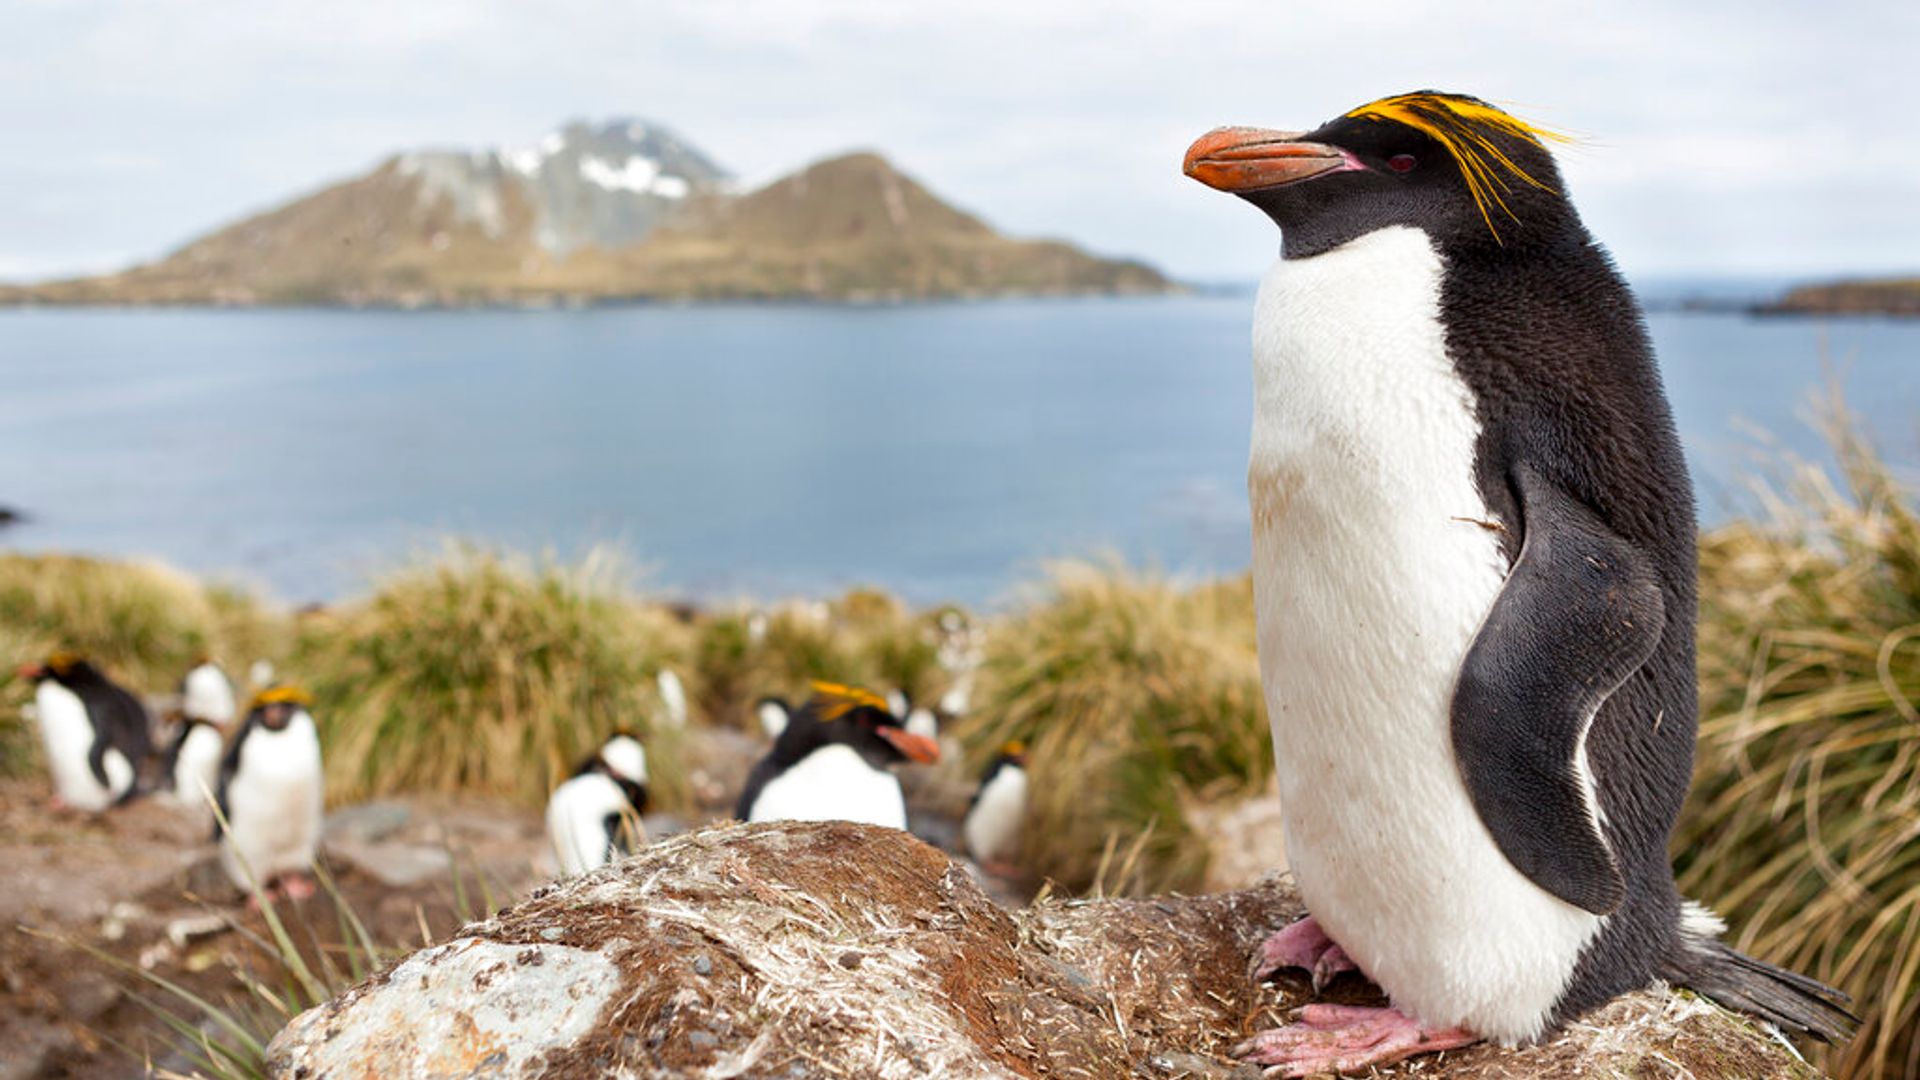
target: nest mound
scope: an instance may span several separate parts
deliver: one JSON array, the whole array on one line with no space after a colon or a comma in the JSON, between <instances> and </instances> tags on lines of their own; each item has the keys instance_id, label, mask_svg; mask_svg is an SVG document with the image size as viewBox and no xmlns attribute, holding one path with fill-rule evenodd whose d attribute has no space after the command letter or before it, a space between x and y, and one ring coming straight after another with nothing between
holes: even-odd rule
<instances>
[{"instance_id":1,"label":"nest mound","mask_svg":"<svg viewBox=\"0 0 1920 1080\"><path fill-rule=\"evenodd\" d=\"M1305 982L1255 986L1246 977L1246 962L1260 938L1302 914L1296 895L1281 881L1214 896L1043 903L1016 913L995 906L963 867L903 832L846 823L719 826L664 841L621 863L546 889L297 1018L270 1047L269 1070L277 1077L768 1077L1249 1077L1259 1071L1227 1060L1224 1048L1305 1000ZM1620 1000L1545 1045L1516 1051L1484 1047L1400 1067L1420 1077L1692 1076L1701 1079L1815 1076L1785 1049L1740 1018L1690 995L1646 992ZM1353 980L1342 989L1352 1001L1371 991Z\"/></svg>"}]
</instances>

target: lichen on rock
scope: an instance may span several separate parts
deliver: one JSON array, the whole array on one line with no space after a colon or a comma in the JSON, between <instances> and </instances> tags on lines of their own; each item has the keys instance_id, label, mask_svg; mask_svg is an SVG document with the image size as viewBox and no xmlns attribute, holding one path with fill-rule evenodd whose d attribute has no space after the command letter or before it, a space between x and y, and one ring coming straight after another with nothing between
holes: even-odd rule
<instances>
[{"instance_id":1,"label":"lichen on rock","mask_svg":"<svg viewBox=\"0 0 1920 1080\"><path fill-rule=\"evenodd\" d=\"M1302 913L1297 898L1283 881L1208 897L1052 902L1011 914L991 902L964 868L903 832L846 823L717 826L664 841L621 863L549 888L296 1019L270 1047L269 1069L281 1077L897 1077L1245 1077L1259 1072L1226 1059L1224 1050L1252 1030L1275 1023L1304 998L1304 982L1254 986L1245 965L1258 939ZM1782 1047L1737 1018L1691 996L1647 992L1624 999L1545 1045L1518 1051L1482 1048L1404 1066L1423 1077L1692 1075L1701 1079L1813 1076ZM1372 992L1354 980L1340 991L1350 999Z\"/></svg>"}]
</instances>

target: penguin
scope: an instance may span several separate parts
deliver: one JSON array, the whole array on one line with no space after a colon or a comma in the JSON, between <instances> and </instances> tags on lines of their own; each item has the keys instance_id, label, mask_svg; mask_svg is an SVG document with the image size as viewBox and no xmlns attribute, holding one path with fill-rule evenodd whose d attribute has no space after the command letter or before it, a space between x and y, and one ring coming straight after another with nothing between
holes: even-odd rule
<instances>
[{"instance_id":1,"label":"penguin","mask_svg":"<svg viewBox=\"0 0 1920 1080\"><path fill-rule=\"evenodd\" d=\"M663 705L662 718L666 725L675 728L686 728L689 711L687 696L684 685L678 676L670 670L662 669L656 674L656 686Z\"/></svg>"},{"instance_id":2,"label":"penguin","mask_svg":"<svg viewBox=\"0 0 1920 1080\"><path fill-rule=\"evenodd\" d=\"M1841 996L1818 983L1739 955L1718 939L1724 923L1677 893L1666 844L1689 783L1695 731L1695 517L1689 477L1638 304L1565 196L1546 130L1470 96L1421 90L1364 104L1304 134L1228 127L1205 134L1186 153L1186 175L1251 203L1281 228L1281 256L1260 285L1252 336L1255 397L1249 469L1258 647L1290 862L1311 917L1263 943L1255 971L1302 966L1323 977L1355 966L1387 992L1391 1008L1309 1007L1294 1025L1258 1035L1235 1049L1276 1076L1354 1070L1487 1038L1509 1046L1534 1041L1622 993L1666 979L1806 1037L1840 1039L1854 1022Z\"/></svg>"},{"instance_id":3,"label":"penguin","mask_svg":"<svg viewBox=\"0 0 1920 1080\"><path fill-rule=\"evenodd\" d=\"M815 681L811 698L783 729L771 750L750 772L735 813L740 820L751 822L782 820L865 822L904 830L908 826L902 787L890 767L909 761L929 763L939 760L939 745L929 738L907 732L884 698L864 689Z\"/></svg>"},{"instance_id":4,"label":"penguin","mask_svg":"<svg viewBox=\"0 0 1920 1080\"><path fill-rule=\"evenodd\" d=\"M584 760L568 780L556 787L549 800L546 815L548 833L562 876L571 876L603 866L618 856L630 853L646 836L638 817L646 809L648 773L644 748L634 734L620 730L609 737L594 754Z\"/></svg>"},{"instance_id":5,"label":"penguin","mask_svg":"<svg viewBox=\"0 0 1920 1080\"><path fill-rule=\"evenodd\" d=\"M792 709L786 699L776 696L764 696L756 703L755 714L768 738L777 740L791 721Z\"/></svg>"},{"instance_id":6,"label":"penguin","mask_svg":"<svg viewBox=\"0 0 1920 1080\"><path fill-rule=\"evenodd\" d=\"M1013 861L1020 853L1028 796L1027 747L1018 740L1006 743L984 772L963 821L963 835L968 851L989 872L1009 876L1017 872Z\"/></svg>"},{"instance_id":7,"label":"penguin","mask_svg":"<svg viewBox=\"0 0 1920 1080\"><path fill-rule=\"evenodd\" d=\"M233 686L219 665L204 657L184 677L181 684L182 722L164 757L162 772L174 800L189 806L204 808L218 788L226 731L236 718L237 708Z\"/></svg>"},{"instance_id":8,"label":"penguin","mask_svg":"<svg viewBox=\"0 0 1920 1080\"><path fill-rule=\"evenodd\" d=\"M221 865L231 882L250 893L256 886L268 896L283 895L299 900L314 894L310 871L318 850L323 820L324 784L321 749L308 695L294 686L277 686L254 695L246 717L221 763L217 802L226 829L220 843Z\"/></svg>"},{"instance_id":9,"label":"penguin","mask_svg":"<svg viewBox=\"0 0 1920 1080\"><path fill-rule=\"evenodd\" d=\"M904 689L896 689L888 694L889 709L897 716L903 718L902 725L907 732L937 741L939 734L939 717L933 709L915 704L910 694Z\"/></svg>"},{"instance_id":10,"label":"penguin","mask_svg":"<svg viewBox=\"0 0 1920 1080\"><path fill-rule=\"evenodd\" d=\"M17 669L18 676L35 682L35 711L55 789L54 806L96 813L132 799L138 793L137 774L151 752L150 717L141 702L78 653L61 650L40 663L28 663Z\"/></svg>"}]
</instances>

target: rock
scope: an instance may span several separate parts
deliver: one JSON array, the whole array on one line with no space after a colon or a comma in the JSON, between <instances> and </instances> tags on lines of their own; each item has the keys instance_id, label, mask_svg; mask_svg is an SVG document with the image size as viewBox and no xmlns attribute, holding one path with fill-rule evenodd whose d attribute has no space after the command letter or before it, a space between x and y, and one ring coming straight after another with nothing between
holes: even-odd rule
<instances>
[{"instance_id":1,"label":"rock","mask_svg":"<svg viewBox=\"0 0 1920 1080\"><path fill-rule=\"evenodd\" d=\"M26 514L16 509L2 505L0 505L0 527L19 524L27 520Z\"/></svg>"},{"instance_id":2,"label":"rock","mask_svg":"<svg viewBox=\"0 0 1920 1080\"><path fill-rule=\"evenodd\" d=\"M454 862L446 847L423 844L344 842L331 843L327 849L328 855L357 867L392 888L406 888L426 881L449 878Z\"/></svg>"},{"instance_id":3,"label":"rock","mask_svg":"<svg viewBox=\"0 0 1920 1080\"><path fill-rule=\"evenodd\" d=\"M1204 838L1210 852L1203 888L1210 892L1250 887L1275 871L1288 866L1277 786L1270 785L1264 793L1243 800L1218 803L1197 803L1186 812L1192 835Z\"/></svg>"},{"instance_id":4,"label":"rock","mask_svg":"<svg viewBox=\"0 0 1920 1080\"><path fill-rule=\"evenodd\" d=\"M408 806L393 801L376 801L337 809L326 815L323 828L323 839L330 845L345 843L376 844L388 841L409 824L413 815Z\"/></svg>"},{"instance_id":5,"label":"rock","mask_svg":"<svg viewBox=\"0 0 1920 1080\"><path fill-rule=\"evenodd\" d=\"M268 1048L272 1076L709 1077L1240 1077L1254 1074L1224 1057L1227 1046L1305 999L1305 979L1259 987L1246 979L1246 960L1261 937L1302 913L1296 897L1282 881L1213 896L1047 903L1012 914L995 906L961 867L903 832L842 823L715 826L654 845L632 858L551 887L296 1018ZM1688 994L1648 991L1624 998L1542 1046L1520 1050L1478 1047L1399 1071L1424 1078L1690 1075L1700 1080L1811 1077L1813 1072L1741 1018ZM1336 998L1362 1001L1372 990L1349 978Z\"/></svg>"}]
</instances>

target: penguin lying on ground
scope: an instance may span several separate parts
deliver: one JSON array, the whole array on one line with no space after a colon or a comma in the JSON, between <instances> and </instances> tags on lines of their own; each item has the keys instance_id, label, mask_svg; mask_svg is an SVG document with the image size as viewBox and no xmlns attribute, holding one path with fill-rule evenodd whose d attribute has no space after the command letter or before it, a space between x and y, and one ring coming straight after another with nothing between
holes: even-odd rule
<instances>
[{"instance_id":1,"label":"penguin lying on ground","mask_svg":"<svg viewBox=\"0 0 1920 1080\"><path fill-rule=\"evenodd\" d=\"M16 674L36 682L35 711L55 789L54 806L97 813L135 796L139 770L151 751L150 721L145 708L133 694L114 683L77 652L55 652L42 663L24 664Z\"/></svg>"},{"instance_id":2,"label":"penguin lying on ground","mask_svg":"<svg viewBox=\"0 0 1920 1080\"><path fill-rule=\"evenodd\" d=\"M1020 853L1027 805L1028 781L1025 743L1015 741L1006 743L985 771L964 820L963 834L968 850L986 871L1002 876L1016 876L1019 870L1013 861Z\"/></svg>"},{"instance_id":3,"label":"penguin lying on ground","mask_svg":"<svg viewBox=\"0 0 1920 1080\"><path fill-rule=\"evenodd\" d=\"M1373 101L1304 135L1233 127L1206 134L1187 152L1187 175L1248 200L1282 227L1282 256L1261 285L1253 334L1255 409L1249 472L1259 650L1279 778L1289 859L1312 917L1266 942L1258 968L1306 967L1320 979L1354 965L1388 992L1393 1008L1309 1007L1295 1024L1254 1037L1238 1052L1284 1076L1354 1069L1487 1038L1510 1044L1533 1040L1617 995L1664 978L1805 1036L1842 1038L1852 1019L1833 990L1737 954L1718 939L1723 923L1677 893L1665 845L1688 786L1695 731L1695 520L1688 476L1637 303L1563 195L1544 131L1471 97L1424 92Z\"/></svg>"},{"instance_id":4,"label":"penguin lying on ground","mask_svg":"<svg viewBox=\"0 0 1920 1080\"><path fill-rule=\"evenodd\" d=\"M182 723L164 757L163 774L175 800L189 806L205 808L207 799L217 791L226 731L236 718L237 710L233 686L217 663L204 658L182 679Z\"/></svg>"},{"instance_id":5,"label":"penguin lying on ground","mask_svg":"<svg viewBox=\"0 0 1920 1080\"><path fill-rule=\"evenodd\" d=\"M608 738L596 753L582 762L572 776L553 791L548 804L546 818L548 833L562 876L572 876L601 866L630 851L646 837L638 817L646 808L648 775L644 748L632 733L618 732Z\"/></svg>"},{"instance_id":6,"label":"penguin lying on ground","mask_svg":"<svg viewBox=\"0 0 1920 1080\"><path fill-rule=\"evenodd\" d=\"M907 732L883 698L863 689L816 681L813 696L788 723L769 752L750 772L735 814L742 821L800 820L805 821L845 820L905 829L908 823L901 785L889 768L906 761L937 762L940 750L934 740Z\"/></svg>"},{"instance_id":7,"label":"penguin lying on ground","mask_svg":"<svg viewBox=\"0 0 1920 1080\"><path fill-rule=\"evenodd\" d=\"M312 700L297 688L281 686L263 691L252 698L247 716L221 764L217 803L227 827L219 842L222 866L232 883L247 891L257 884L270 897L281 893L298 900L314 894L310 870L318 850L323 820L324 777L317 730L308 708Z\"/></svg>"}]
</instances>

